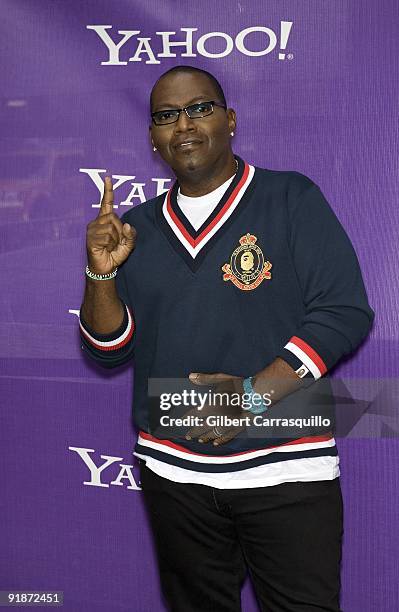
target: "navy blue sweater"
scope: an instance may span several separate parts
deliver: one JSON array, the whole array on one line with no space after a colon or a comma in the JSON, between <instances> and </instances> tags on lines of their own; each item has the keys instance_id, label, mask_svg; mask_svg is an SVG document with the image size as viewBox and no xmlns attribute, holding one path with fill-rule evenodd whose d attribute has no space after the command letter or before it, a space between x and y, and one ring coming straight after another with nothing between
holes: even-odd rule
<instances>
[{"instance_id":1,"label":"navy blue sweater","mask_svg":"<svg viewBox=\"0 0 399 612\"><path fill-rule=\"evenodd\" d=\"M328 378L327 373L345 355L351 354L367 335L375 315L369 305L356 254L346 233L317 185L303 174L291 171L274 171L253 167L236 156L239 163L238 172L217 207L200 229L196 232L177 205L177 180L169 192L131 209L121 219L137 228L136 248L118 271L116 283L120 299L128 307L121 328L107 336L99 336L81 319L82 346L89 356L105 367L113 368L133 359L134 375L133 416L144 439L156 441L146 453L163 460L196 469L195 462L183 461L184 452L224 456L284 444L288 440L273 436L268 439L248 436L238 437L220 448L181 439L162 450L162 442L152 437L147 386L150 378L187 378L190 372L223 373L247 377L258 372L279 356L310 381ZM313 414L311 406L317 384L313 384L296 394L295 406L298 413L305 416ZM337 453L332 447L312 451L317 455ZM284 414L284 399L274 407L275 414ZM262 457L256 456L246 466L262 464ZM332 401L323 402L328 412L333 405ZM312 434L320 436L321 430L316 428ZM312 456L308 448L304 456ZM143 452L141 444L135 448Z\"/></svg>"}]
</instances>

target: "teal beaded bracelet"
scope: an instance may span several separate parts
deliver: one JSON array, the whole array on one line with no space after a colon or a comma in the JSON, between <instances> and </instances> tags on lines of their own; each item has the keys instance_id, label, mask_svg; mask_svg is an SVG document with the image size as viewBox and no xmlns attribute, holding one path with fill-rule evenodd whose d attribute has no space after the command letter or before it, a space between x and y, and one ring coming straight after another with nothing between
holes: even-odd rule
<instances>
[{"instance_id":1,"label":"teal beaded bracelet","mask_svg":"<svg viewBox=\"0 0 399 612\"><path fill-rule=\"evenodd\" d=\"M251 402L251 406L247 408L242 408L256 415L261 414L267 410L268 408L261 396L255 392L251 382L253 377L249 377L243 380L243 387L244 393L248 394L252 400L253 395L258 395L262 400L260 405L256 405Z\"/></svg>"}]
</instances>

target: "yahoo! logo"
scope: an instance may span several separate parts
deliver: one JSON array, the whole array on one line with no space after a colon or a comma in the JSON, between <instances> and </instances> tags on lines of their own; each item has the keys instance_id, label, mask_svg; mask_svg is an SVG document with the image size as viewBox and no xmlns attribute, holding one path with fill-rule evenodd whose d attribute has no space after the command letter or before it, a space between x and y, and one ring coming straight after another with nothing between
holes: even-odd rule
<instances>
[{"instance_id":1,"label":"yahoo! logo","mask_svg":"<svg viewBox=\"0 0 399 612\"><path fill-rule=\"evenodd\" d=\"M176 35L176 31L164 31L155 33L158 38L153 41L151 37L138 36L141 32L137 30L118 30L117 33L123 37L118 41L111 37L107 30L112 30L112 25L86 25L87 29L95 31L108 50L108 57L107 61L101 61L101 65L116 66L126 65L130 62L141 62L144 56L146 64L160 64L161 60L156 58L172 58L178 55L172 51L178 51L181 58L193 58L199 55L208 58L219 59L230 55L234 49L246 56L257 57L269 54L277 47L279 60L292 59L293 53L286 53L287 44L293 22L289 21L280 21L280 31L277 35L271 28L263 26L255 26L246 28L240 31L234 38L225 32L207 32L194 41L194 32L198 32L198 28L184 27L180 28L184 41L171 39ZM250 49L251 39L255 35L260 34L264 42L260 50L254 51ZM129 40L129 52L133 51L133 55L124 61L120 59L120 52ZM211 51L212 39L217 40L222 47L220 51ZM156 51L159 46L163 49L160 53Z\"/></svg>"},{"instance_id":2,"label":"yahoo! logo","mask_svg":"<svg viewBox=\"0 0 399 612\"><path fill-rule=\"evenodd\" d=\"M113 181L114 179L113 188L114 192L124 185L128 187L128 192L125 191L119 202L114 204L113 208L117 208L120 206L133 206L136 204L142 203L149 199L144 192L146 185L144 182L139 182L135 181L135 175L129 175L111 174ZM92 208L99 208L104 190L104 183L102 175L106 175L107 169L91 168L79 168L79 172L86 174L92 181L98 190L99 194L99 200L94 204L92 204ZM152 178L151 180L155 185L155 198L165 192L170 188L166 184L172 181L168 178ZM117 197L120 192L118 191Z\"/></svg>"},{"instance_id":3,"label":"yahoo! logo","mask_svg":"<svg viewBox=\"0 0 399 612\"><path fill-rule=\"evenodd\" d=\"M119 471L117 477L108 483L102 481L104 471L112 465L117 462L123 461L123 458L104 455L100 455L101 460L105 460L101 465L97 465L93 460L90 454L95 452L94 449L90 449L70 446L69 450L76 452L86 465L89 471L89 479L82 481L84 485L107 488L111 485L120 486L124 486L125 483L121 481L127 481L126 489L137 491L141 489L136 482L132 472L133 466L122 463L119 463Z\"/></svg>"}]
</instances>

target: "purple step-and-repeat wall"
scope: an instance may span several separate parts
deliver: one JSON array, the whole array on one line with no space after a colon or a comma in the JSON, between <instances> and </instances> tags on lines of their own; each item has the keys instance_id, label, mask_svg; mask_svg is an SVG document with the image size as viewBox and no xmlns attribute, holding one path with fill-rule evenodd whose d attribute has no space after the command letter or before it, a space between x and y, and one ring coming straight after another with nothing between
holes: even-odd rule
<instances>
[{"instance_id":1,"label":"purple step-and-repeat wall","mask_svg":"<svg viewBox=\"0 0 399 612\"><path fill-rule=\"evenodd\" d=\"M361 417L346 437L338 439L345 506L345 528L342 573L342 606L345 612L398 611L398 578L398 418L392 409L398 367L396 250L398 178L398 7L397 0L300 0L205 0L201 2L116 0L3 0L1 24L0 237L1 482L0 517L1 538L0 590L64 591L64 609L69 612L164 611L133 450L135 434L131 421L132 372L127 368L109 373L84 360L76 332L84 282L86 224L98 213L102 178L109 172L114 181L116 212L120 214L171 186L171 172L152 150L148 136L148 94L158 75L176 64L189 64L213 71L224 87L229 105L236 109L238 121L233 150L247 161L260 167L301 171L318 183L350 236L359 257L370 302L376 313L375 327L356 355L336 368L333 376L356 381L357 390L349 409L360 406ZM258 609L248 580L242 595L244 612Z\"/></svg>"}]
</instances>

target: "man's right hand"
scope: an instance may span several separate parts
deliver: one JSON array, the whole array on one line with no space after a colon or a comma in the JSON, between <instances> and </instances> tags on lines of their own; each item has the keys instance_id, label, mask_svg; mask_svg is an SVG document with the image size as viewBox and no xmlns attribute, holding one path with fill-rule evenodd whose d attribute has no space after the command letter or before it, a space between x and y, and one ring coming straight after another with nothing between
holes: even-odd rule
<instances>
[{"instance_id":1,"label":"man's right hand","mask_svg":"<svg viewBox=\"0 0 399 612\"><path fill-rule=\"evenodd\" d=\"M127 223L123 225L118 217L113 211L113 189L111 177L105 177L104 184L104 194L102 199L99 213L96 219L89 223L87 227L87 248L88 266L91 272L98 274L106 274L111 273L114 269L122 264L128 257L134 248L136 240L136 232L135 228Z\"/></svg>"}]
</instances>

